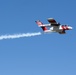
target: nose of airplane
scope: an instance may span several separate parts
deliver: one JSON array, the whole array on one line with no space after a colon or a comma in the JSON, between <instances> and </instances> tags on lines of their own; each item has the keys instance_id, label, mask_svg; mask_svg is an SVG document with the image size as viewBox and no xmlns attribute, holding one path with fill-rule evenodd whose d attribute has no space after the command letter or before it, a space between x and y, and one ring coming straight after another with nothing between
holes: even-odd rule
<instances>
[{"instance_id":1,"label":"nose of airplane","mask_svg":"<svg viewBox=\"0 0 76 75\"><path fill-rule=\"evenodd\" d=\"M68 27L70 30L73 29L71 26Z\"/></svg>"}]
</instances>

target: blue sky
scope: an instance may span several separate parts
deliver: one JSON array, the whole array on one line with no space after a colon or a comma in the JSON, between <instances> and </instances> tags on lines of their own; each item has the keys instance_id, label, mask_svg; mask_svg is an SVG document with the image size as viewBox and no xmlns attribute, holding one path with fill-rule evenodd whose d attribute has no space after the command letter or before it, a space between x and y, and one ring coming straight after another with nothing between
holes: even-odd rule
<instances>
[{"instance_id":1,"label":"blue sky","mask_svg":"<svg viewBox=\"0 0 76 75\"><path fill-rule=\"evenodd\" d=\"M39 36L30 37L26 38L13 39L3 40L0 41L0 75L76 75L76 37L76 16L76 1L74 0L56 0L35 0L1 0L0 3L0 35L11 34L21 33L25 33L30 32L30 33L35 32L41 32L43 31L39 28L37 26L34 21L39 19L44 23L48 23L47 20L47 18L51 17L56 19L59 22L63 24L68 24L72 26L73 28L74 29L66 32L68 33L64 35L60 35L56 33L47 34L43 34Z\"/></svg>"}]
</instances>

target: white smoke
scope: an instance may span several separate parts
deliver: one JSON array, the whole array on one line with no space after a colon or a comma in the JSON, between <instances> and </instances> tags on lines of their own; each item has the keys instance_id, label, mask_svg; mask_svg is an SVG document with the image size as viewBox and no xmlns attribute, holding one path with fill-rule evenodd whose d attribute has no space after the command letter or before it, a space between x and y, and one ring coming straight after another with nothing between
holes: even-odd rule
<instances>
[{"instance_id":1,"label":"white smoke","mask_svg":"<svg viewBox=\"0 0 76 75\"><path fill-rule=\"evenodd\" d=\"M12 39L25 37L30 37L34 36L41 35L41 32L36 32L38 33L23 33L19 34L7 35L2 35L0 36L0 40L7 39Z\"/></svg>"}]
</instances>

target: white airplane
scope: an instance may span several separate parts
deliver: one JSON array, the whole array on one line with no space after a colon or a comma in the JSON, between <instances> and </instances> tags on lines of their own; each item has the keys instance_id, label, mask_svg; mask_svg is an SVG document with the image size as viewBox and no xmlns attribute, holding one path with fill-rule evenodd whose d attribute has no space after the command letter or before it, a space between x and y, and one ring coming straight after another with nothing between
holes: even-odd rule
<instances>
[{"instance_id":1,"label":"white airplane","mask_svg":"<svg viewBox=\"0 0 76 75\"><path fill-rule=\"evenodd\" d=\"M48 18L48 20L49 24L44 24L39 20L35 21L38 25L38 26L42 28L44 32L48 33L53 32L57 32L61 34L65 34L66 33L65 30L71 30L73 28L71 26L65 25L61 25L61 24L56 22L53 18ZM50 29L47 28L48 26L49 28Z\"/></svg>"}]
</instances>

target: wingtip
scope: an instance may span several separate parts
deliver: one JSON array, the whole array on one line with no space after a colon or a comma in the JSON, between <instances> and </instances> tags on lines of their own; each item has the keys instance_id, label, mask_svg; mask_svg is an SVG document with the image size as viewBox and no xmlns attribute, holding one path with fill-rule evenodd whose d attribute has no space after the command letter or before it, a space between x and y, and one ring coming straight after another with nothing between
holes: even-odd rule
<instances>
[{"instance_id":1,"label":"wingtip","mask_svg":"<svg viewBox=\"0 0 76 75\"><path fill-rule=\"evenodd\" d=\"M53 18L47 18L50 19L55 19Z\"/></svg>"}]
</instances>

